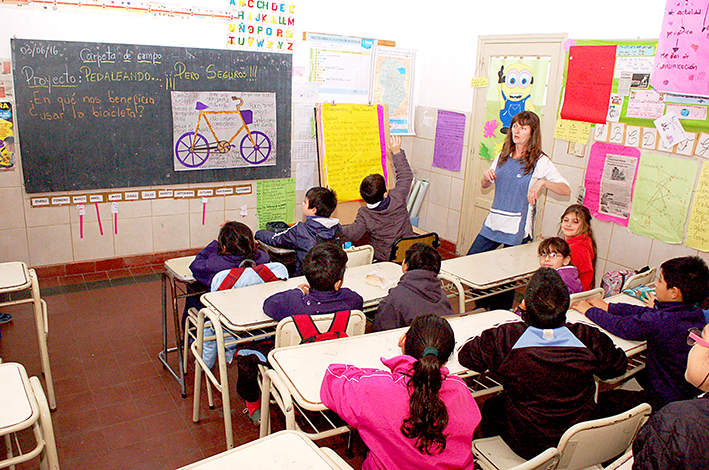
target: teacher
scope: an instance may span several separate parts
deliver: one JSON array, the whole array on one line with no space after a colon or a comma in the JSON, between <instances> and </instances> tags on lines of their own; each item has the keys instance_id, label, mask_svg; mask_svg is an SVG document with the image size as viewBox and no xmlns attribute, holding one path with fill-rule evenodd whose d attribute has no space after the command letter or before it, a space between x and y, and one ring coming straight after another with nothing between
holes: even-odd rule
<instances>
[{"instance_id":1,"label":"teacher","mask_svg":"<svg viewBox=\"0 0 709 470\"><path fill-rule=\"evenodd\" d=\"M570 195L570 186L542 150L540 123L539 117L535 113L523 110L512 118L511 125L502 149L482 178L482 189L488 188L495 183L496 188L492 206L481 230L468 251L468 255L494 250L501 245L514 246L529 242L533 237L533 212L540 191L545 187L553 192L562 196Z\"/></svg>"}]
</instances>

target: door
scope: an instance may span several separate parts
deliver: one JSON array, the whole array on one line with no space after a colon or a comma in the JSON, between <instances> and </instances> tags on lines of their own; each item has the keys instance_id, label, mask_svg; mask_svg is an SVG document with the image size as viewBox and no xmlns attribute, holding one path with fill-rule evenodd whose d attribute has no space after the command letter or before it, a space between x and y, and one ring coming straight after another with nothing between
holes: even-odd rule
<instances>
[{"instance_id":1,"label":"door","mask_svg":"<svg viewBox=\"0 0 709 470\"><path fill-rule=\"evenodd\" d=\"M475 89L469 131L471 141L469 145L457 246L458 253L465 254L479 231L488 213L494 197L494 185L486 190L481 189L482 174L488 168L499 150L500 142L504 137L501 131L515 110L527 109L535 111L541 118L543 150L551 157L553 138L559 102L565 56L563 45L567 38L565 34L551 35L480 36L478 40L478 61L476 77L488 77L488 86ZM537 213L541 214L546 198L544 193L537 202ZM539 233L541 217L535 217L535 234ZM532 95L529 90L536 86Z\"/></svg>"}]
</instances>

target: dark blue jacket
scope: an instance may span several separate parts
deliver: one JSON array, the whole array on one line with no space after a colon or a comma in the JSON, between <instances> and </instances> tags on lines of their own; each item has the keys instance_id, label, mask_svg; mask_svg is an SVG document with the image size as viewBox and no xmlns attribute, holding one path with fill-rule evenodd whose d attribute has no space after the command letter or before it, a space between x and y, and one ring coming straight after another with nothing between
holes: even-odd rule
<instances>
[{"instance_id":1,"label":"dark blue jacket","mask_svg":"<svg viewBox=\"0 0 709 470\"><path fill-rule=\"evenodd\" d=\"M344 310L362 310L363 300L361 296L348 288L342 288L336 291L320 291L311 289L307 295L297 288L275 294L264 301L263 310L265 314L276 320L280 320L289 316L300 314L314 315L338 312Z\"/></svg>"},{"instance_id":2,"label":"dark blue jacket","mask_svg":"<svg viewBox=\"0 0 709 470\"><path fill-rule=\"evenodd\" d=\"M198 253L195 259L190 265L190 269L195 279L209 288L211 286L212 278L220 271L239 267L240 263L246 258L242 255L237 256L228 254L219 254L219 243L215 240L210 243ZM257 265L264 264L270 261L269 255L260 250L256 250L254 260Z\"/></svg>"},{"instance_id":3,"label":"dark blue jacket","mask_svg":"<svg viewBox=\"0 0 709 470\"><path fill-rule=\"evenodd\" d=\"M647 341L646 364L651 390L662 406L670 402L689 399L698 395L699 390L685 380L684 376L690 347L686 341L688 328L703 328L705 324L704 314L701 308L678 302L656 302L654 308L618 303L609 304L608 312L598 308L591 308L586 312L586 316L608 332L625 339L639 341Z\"/></svg>"},{"instance_id":4,"label":"dark blue jacket","mask_svg":"<svg viewBox=\"0 0 709 470\"><path fill-rule=\"evenodd\" d=\"M278 234L265 230L260 230L255 233L255 238L260 241L275 247L294 249L297 254L296 275L302 275L302 262L305 256L318 242L326 240L333 240L341 233L342 229L338 219L313 216L308 216L305 222L300 222L287 230Z\"/></svg>"}]
</instances>

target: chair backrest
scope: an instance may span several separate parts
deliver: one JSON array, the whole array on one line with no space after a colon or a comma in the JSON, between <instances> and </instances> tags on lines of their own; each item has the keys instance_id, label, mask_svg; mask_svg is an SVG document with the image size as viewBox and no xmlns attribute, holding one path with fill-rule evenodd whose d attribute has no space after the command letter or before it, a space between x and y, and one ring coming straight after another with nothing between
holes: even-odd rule
<instances>
[{"instance_id":1,"label":"chair backrest","mask_svg":"<svg viewBox=\"0 0 709 470\"><path fill-rule=\"evenodd\" d=\"M551 470L556 468L559 457L559 451L555 448L549 448L535 457L521 464L511 468L508 470Z\"/></svg>"},{"instance_id":2,"label":"chair backrest","mask_svg":"<svg viewBox=\"0 0 709 470\"><path fill-rule=\"evenodd\" d=\"M275 335L275 347L277 348L300 344L301 338L292 317L286 317L280 321L277 327ZM364 334L366 325L366 317L363 312L356 310L350 310L350 320L347 327L346 332L348 336L355 336ZM334 317L334 313L329 314L315 315L311 317L320 331L325 331L331 323Z\"/></svg>"},{"instance_id":3,"label":"chair backrest","mask_svg":"<svg viewBox=\"0 0 709 470\"><path fill-rule=\"evenodd\" d=\"M360 246L354 246L344 250L347 254L348 258L346 268L350 268L365 265L372 264L374 255L374 248L370 245L364 245Z\"/></svg>"},{"instance_id":4,"label":"chair backrest","mask_svg":"<svg viewBox=\"0 0 709 470\"><path fill-rule=\"evenodd\" d=\"M393 245L390 256L390 261L401 264L405 258L405 254L409 247L416 243L423 243L431 246L437 249L440 245L439 238L436 232L432 232L423 234L399 238Z\"/></svg>"},{"instance_id":5,"label":"chair backrest","mask_svg":"<svg viewBox=\"0 0 709 470\"><path fill-rule=\"evenodd\" d=\"M604 289L600 287L586 291L576 293L570 295L570 302L573 303L577 301L583 300L587 300L595 298L603 299L604 295Z\"/></svg>"},{"instance_id":6,"label":"chair backrest","mask_svg":"<svg viewBox=\"0 0 709 470\"><path fill-rule=\"evenodd\" d=\"M560 455L559 463L557 468L569 470L583 469L616 458L627 450L645 419L652 411L650 405L643 403L630 410L611 417L587 421L577 424L568 429L561 437L558 448Z\"/></svg>"},{"instance_id":7,"label":"chair backrest","mask_svg":"<svg viewBox=\"0 0 709 470\"><path fill-rule=\"evenodd\" d=\"M636 274L628 277L625 281L622 287L621 291L629 288L633 288L642 285L648 285L654 280L656 271L656 267L654 267L649 270L645 272Z\"/></svg>"}]
</instances>

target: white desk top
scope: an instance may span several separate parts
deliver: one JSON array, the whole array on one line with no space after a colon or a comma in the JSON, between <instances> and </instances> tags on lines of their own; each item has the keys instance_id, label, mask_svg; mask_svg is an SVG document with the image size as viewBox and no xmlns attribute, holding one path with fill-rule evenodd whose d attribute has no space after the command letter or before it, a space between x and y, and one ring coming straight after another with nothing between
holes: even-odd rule
<instances>
[{"instance_id":1,"label":"white desk top","mask_svg":"<svg viewBox=\"0 0 709 470\"><path fill-rule=\"evenodd\" d=\"M9 262L5 263L0 263L0 292L7 289L10 290L27 284L29 280L27 268L23 262Z\"/></svg>"},{"instance_id":2,"label":"white desk top","mask_svg":"<svg viewBox=\"0 0 709 470\"><path fill-rule=\"evenodd\" d=\"M241 330L246 330L276 323L269 317L263 313L263 303L265 299L276 293L295 288L299 285L307 282L304 276L299 276L283 281L278 281L235 289L213 292L204 294L201 299L204 304L220 314L226 327ZM374 271L387 280L397 282L402 275L401 266L390 262L348 268L345 273L343 287L349 288L363 297L365 307L375 305L389 293L387 289L365 283L365 276Z\"/></svg>"},{"instance_id":3,"label":"white desk top","mask_svg":"<svg viewBox=\"0 0 709 470\"><path fill-rule=\"evenodd\" d=\"M215 470L245 468L257 468L261 470L280 470L284 469L305 470L329 470L342 468L333 462L305 435L296 431L282 431L273 434L184 467L180 470L196 469L205 470Z\"/></svg>"},{"instance_id":4,"label":"white desk top","mask_svg":"<svg viewBox=\"0 0 709 470\"><path fill-rule=\"evenodd\" d=\"M16 363L2 363L0 367L0 429L3 435L7 433L6 428L14 427L29 420L33 415L33 411L27 391L29 390L31 386L24 367Z\"/></svg>"},{"instance_id":5,"label":"white desk top","mask_svg":"<svg viewBox=\"0 0 709 470\"><path fill-rule=\"evenodd\" d=\"M444 260L441 266L441 271L459 278L463 284L470 286L476 289L483 289L507 282L517 278L531 274L539 268L539 261L537 253L539 242L525 244L467 256Z\"/></svg>"},{"instance_id":6,"label":"white desk top","mask_svg":"<svg viewBox=\"0 0 709 470\"><path fill-rule=\"evenodd\" d=\"M196 256L187 256L183 257L170 259L165 261L164 266L166 271L179 281L190 283L195 281L195 280L189 267L191 263L195 260Z\"/></svg>"}]
</instances>

